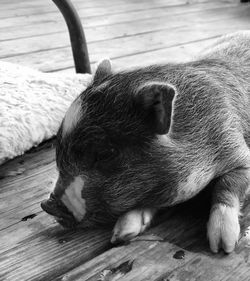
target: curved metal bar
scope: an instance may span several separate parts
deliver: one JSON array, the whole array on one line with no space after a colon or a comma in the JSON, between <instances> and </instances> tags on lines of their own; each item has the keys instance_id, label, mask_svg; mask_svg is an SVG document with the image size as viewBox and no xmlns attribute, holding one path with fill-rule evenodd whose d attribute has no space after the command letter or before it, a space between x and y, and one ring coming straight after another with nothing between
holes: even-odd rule
<instances>
[{"instance_id":1,"label":"curved metal bar","mask_svg":"<svg viewBox=\"0 0 250 281\"><path fill-rule=\"evenodd\" d=\"M75 69L77 73L91 73L88 51L85 37L82 25L79 17L72 3L68 0L52 0L60 10L66 22L69 32L71 44L72 51L75 65Z\"/></svg>"}]
</instances>

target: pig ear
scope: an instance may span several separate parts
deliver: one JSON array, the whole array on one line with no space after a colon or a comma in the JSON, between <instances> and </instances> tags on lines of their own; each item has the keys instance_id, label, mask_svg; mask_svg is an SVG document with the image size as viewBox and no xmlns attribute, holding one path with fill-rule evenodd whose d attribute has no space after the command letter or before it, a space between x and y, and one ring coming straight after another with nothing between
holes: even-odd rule
<instances>
[{"instance_id":1,"label":"pig ear","mask_svg":"<svg viewBox=\"0 0 250 281\"><path fill-rule=\"evenodd\" d=\"M175 91L174 87L166 83L156 82L150 82L152 83L147 83L140 87L138 90L136 98L139 105L143 107L144 110L146 110L146 114L150 123L151 123L153 129L156 134L168 134L171 124L171 120L173 108L173 100L175 96Z\"/></svg>"},{"instance_id":2,"label":"pig ear","mask_svg":"<svg viewBox=\"0 0 250 281\"><path fill-rule=\"evenodd\" d=\"M97 66L96 71L94 77L94 81L101 80L105 79L104 78L112 73L111 68L111 61L107 58L102 60L97 64Z\"/></svg>"}]
</instances>

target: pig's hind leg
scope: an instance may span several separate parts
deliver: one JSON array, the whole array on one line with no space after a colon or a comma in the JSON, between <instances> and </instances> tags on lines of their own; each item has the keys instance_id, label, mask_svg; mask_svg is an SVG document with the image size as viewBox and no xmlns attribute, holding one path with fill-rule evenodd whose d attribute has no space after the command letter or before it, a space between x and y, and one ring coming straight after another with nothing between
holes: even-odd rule
<instances>
[{"instance_id":1,"label":"pig's hind leg","mask_svg":"<svg viewBox=\"0 0 250 281\"><path fill-rule=\"evenodd\" d=\"M128 241L142 233L149 227L156 212L156 210L152 208L145 208L143 209L135 209L126 213L119 218L113 230L113 235L110 242L114 243Z\"/></svg>"},{"instance_id":2,"label":"pig's hind leg","mask_svg":"<svg viewBox=\"0 0 250 281\"><path fill-rule=\"evenodd\" d=\"M247 167L240 167L225 174L219 178L215 185L213 193L212 207L210 212L210 216L207 227L207 233L211 250L215 253L222 247L227 254L233 251L237 242L239 238L240 232L239 218L241 206L245 199L246 195L249 190L250 180L250 169Z\"/></svg>"}]
</instances>

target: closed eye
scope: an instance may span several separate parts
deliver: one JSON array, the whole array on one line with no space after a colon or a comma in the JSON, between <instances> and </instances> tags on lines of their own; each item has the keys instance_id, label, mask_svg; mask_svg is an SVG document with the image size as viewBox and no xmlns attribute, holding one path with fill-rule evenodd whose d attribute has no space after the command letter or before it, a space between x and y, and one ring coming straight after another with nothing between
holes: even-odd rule
<instances>
[{"instance_id":1,"label":"closed eye","mask_svg":"<svg viewBox=\"0 0 250 281\"><path fill-rule=\"evenodd\" d=\"M119 152L116 148L112 147L113 148L102 150L104 151L99 151L96 156L96 161L99 162L108 162L116 158L119 154Z\"/></svg>"}]
</instances>

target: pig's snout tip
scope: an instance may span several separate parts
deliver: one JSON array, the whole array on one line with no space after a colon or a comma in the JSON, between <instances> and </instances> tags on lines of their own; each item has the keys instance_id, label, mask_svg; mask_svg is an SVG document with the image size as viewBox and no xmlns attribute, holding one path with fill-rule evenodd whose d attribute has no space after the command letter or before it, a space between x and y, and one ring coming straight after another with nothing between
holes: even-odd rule
<instances>
[{"instance_id":1,"label":"pig's snout tip","mask_svg":"<svg viewBox=\"0 0 250 281\"><path fill-rule=\"evenodd\" d=\"M57 221L63 226L67 228L71 228L75 227L78 223L75 219L74 217L60 201L59 199L54 196L54 194L52 194L51 193L50 198L43 200L40 205L42 209L42 210L56 218Z\"/></svg>"},{"instance_id":2,"label":"pig's snout tip","mask_svg":"<svg viewBox=\"0 0 250 281\"><path fill-rule=\"evenodd\" d=\"M53 208L54 210L54 205L51 199L46 199L42 201L40 205L43 211L44 211L51 215L54 215Z\"/></svg>"},{"instance_id":3,"label":"pig's snout tip","mask_svg":"<svg viewBox=\"0 0 250 281\"><path fill-rule=\"evenodd\" d=\"M56 216L58 213L58 203L53 193L51 193L49 198L42 201L40 205L43 211L44 211L53 216Z\"/></svg>"},{"instance_id":4,"label":"pig's snout tip","mask_svg":"<svg viewBox=\"0 0 250 281\"><path fill-rule=\"evenodd\" d=\"M111 238L110 243L114 245L118 245L124 243L125 241L118 236L117 235L113 235Z\"/></svg>"},{"instance_id":5,"label":"pig's snout tip","mask_svg":"<svg viewBox=\"0 0 250 281\"><path fill-rule=\"evenodd\" d=\"M43 200L40 205L41 205L42 210L44 211L55 218L57 222L65 228L72 229L72 228L76 228L78 224L72 215L67 212L61 210L56 203L57 202L54 202L50 199L45 199L47 200Z\"/></svg>"},{"instance_id":6,"label":"pig's snout tip","mask_svg":"<svg viewBox=\"0 0 250 281\"><path fill-rule=\"evenodd\" d=\"M119 239L116 238L118 238L117 235L113 234L110 241L112 244L115 244L119 242Z\"/></svg>"}]
</instances>

